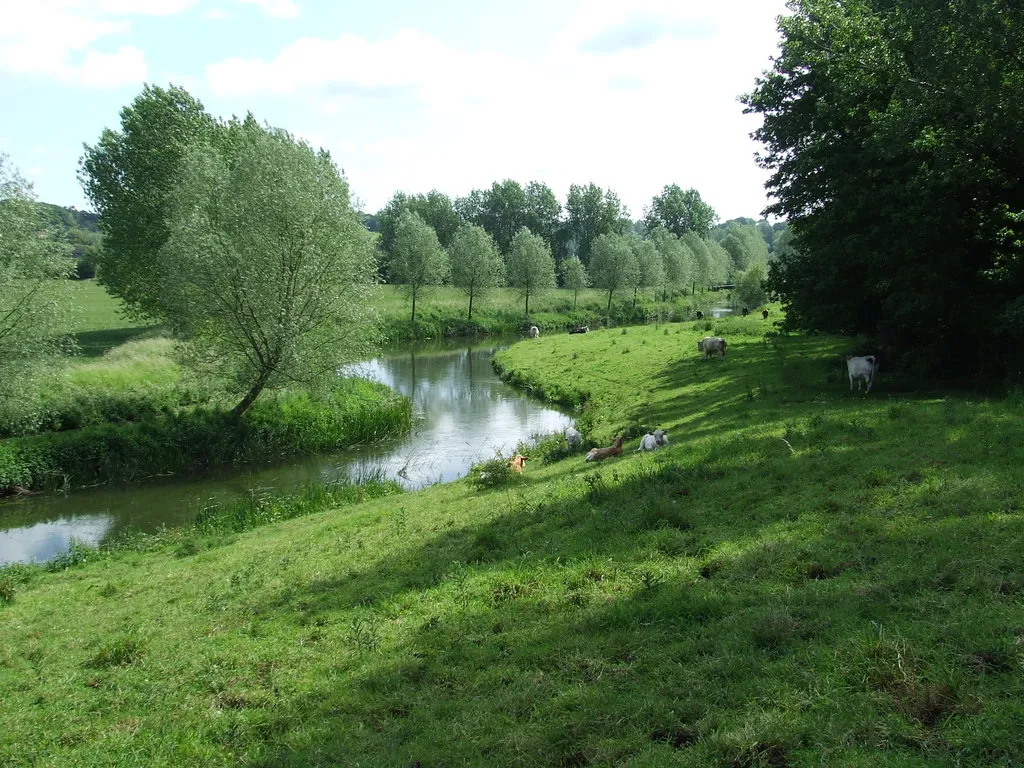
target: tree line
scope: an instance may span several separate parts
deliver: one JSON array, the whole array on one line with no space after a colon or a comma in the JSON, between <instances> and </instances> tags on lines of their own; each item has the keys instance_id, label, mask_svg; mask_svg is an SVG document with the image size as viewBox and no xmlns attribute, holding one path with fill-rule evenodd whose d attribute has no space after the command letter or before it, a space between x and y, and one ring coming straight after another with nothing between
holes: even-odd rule
<instances>
[{"instance_id":1,"label":"tree line","mask_svg":"<svg viewBox=\"0 0 1024 768\"><path fill-rule=\"evenodd\" d=\"M411 299L414 323L417 301L430 286L449 283L464 290L469 298L468 319L472 319L473 303L494 287L509 286L524 297L524 311L528 316L530 297L557 285L574 290L574 305L579 290L590 286L608 291L607 309L617 291L630 291L634 307L640 292L648 289L665 298L712 284L737 283L740 302L756 306L766 301L762 286L773 251L771 243L786 227L744 218L716 225L717 215L696 190L668 184L650 203L641 220L633 221L616 193L593 184L570 186L564 208L548 185L534 180L525 186L513 180L504 180L455 200L436 189L424 194L397 193L376 215L363 218L367 226L378 233L382 280L404 287Z\"/></svg>"}]
</instances>

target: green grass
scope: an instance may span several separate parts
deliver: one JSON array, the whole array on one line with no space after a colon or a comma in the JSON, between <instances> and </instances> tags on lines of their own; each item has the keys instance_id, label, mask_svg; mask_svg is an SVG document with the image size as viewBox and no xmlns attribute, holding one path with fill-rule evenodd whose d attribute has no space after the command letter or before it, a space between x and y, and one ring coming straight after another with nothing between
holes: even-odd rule
<instances>
[{"instance_id":1,"label":"green grass","mask_svg":"<svg viewBox=\"0 0 1024 768\"><path fill-rule=\"evenodd\" d=\"M485 490L467 480L285 521L219 540L88 559L58 574L23 566L0 572L0 763L12 765L495 766L1012 766L1024 752L1024 496L1019 468L1024 458L1024 401L896 392L884 373L869 397L848 393L839 355L854 343L826 336L763 338L761 319L727 319L711 325L731 342L726 360L702 360L694 348L705 324L687 323L545 337L515 345L499 357L504 374L558 399L582 398L586 438L606 445L617 434L658 426L669 429L670 448L639 455L632 437L623 456L594 466L578 455L547 462L534 455L521 480Z\"/></svg>"},{"instance_id":2,"label":"green grass","mask_svg":"<svg viewBox=\"0 0 1024 768\"><path fill-rule=\"evenodd\" d=\"M121 301L111 296L95 279L78 281L72 281L73 297L77 310L72 327L67 330L75 338L80 354L86 357L97 357L110 349L134 338L152 333L158 328L154 324L129 319L124 315Z\"/></svg>"}]
</instances>

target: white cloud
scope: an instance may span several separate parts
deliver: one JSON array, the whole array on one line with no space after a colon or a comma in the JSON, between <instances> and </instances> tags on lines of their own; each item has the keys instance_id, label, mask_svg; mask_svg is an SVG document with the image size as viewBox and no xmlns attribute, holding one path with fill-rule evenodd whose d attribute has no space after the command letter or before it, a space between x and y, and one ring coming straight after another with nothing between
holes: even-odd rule
<instances>
[{"instance_id":1,"label":"white cloud","mask_svg":"<svg viewBox=\"0 0 1024 768\"><path fill-rule=\"evenodd\" d=\"M315 126L359 193L373 209L384 204L395 190L425 191L435 187L456 196L505 178L545 181L563 200L570 184L594 182L617 191L634 216L668 183L697 188L722 216L757 215L766 203L762 186L766 174L755 166L749 133L758 126L756 117L744 115L736 96L751 89L776 49L775 15L785 11L783 0L720 0L692 12L694 4L663 0L641 0L627 5L614 0L585 0L542 56L530 59L454 48L413 29L401 29L389 38L375 41L349 34L332 39L306 37L293 42L268 59L230 59L206 66L207 82L215 94L224 98L267 93L288 96L291 103L304 102L323 120Z\"/></svg>"},{"instance_id":2,"label":"white cloud","mask_svg":"<svg viewBox=\"0 0 1024 768\"><path fill-rule=\"evenodd\" d=\"M269 16L277 18L287 18L292 19L298 17L300 12L299 6L292 0L239 0L240 4L255 5L261 9Z\"/></svg>"},{"instance_id":3,"label":"white cloud","mask_svg":"<svg viewBox=\"0 0 1024 768\"><path fill-rule=\"evenodd\" d=\"M222 20L228 18L227 12L221 9L215 8L211 8L203 12L203 18L210 20Z\"/></svg>"},{"instance_id":4,"label":"white cloud","mask_svg":"<svg viewBox=\"0 0 1024 768\"><path fill-rule=\"evenodd\" d=\"M178 12L193 4L195 0L104 0L97 4L68 0L42 0L33 3L0 2L0 15L5 20L0 29L0 72L49 78L82 86L103 87L139 82L146 78L148 71L142 50L130 45L122 45L112 52L99 50L94 46L111 38L124 38L131 30L130 21L119 18L105 18L104 14L118 15L133 14L161 15Z\"/></svg>"}]
</instances>

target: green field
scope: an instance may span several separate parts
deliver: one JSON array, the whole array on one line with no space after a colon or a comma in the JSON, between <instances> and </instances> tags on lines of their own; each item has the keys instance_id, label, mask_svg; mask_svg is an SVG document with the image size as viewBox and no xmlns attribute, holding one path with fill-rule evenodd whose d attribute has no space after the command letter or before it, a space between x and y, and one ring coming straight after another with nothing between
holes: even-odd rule
<instances>
[{"instance_id":1,"label":"green field","mask_svg":"<svg viewBox=\"0 0 1024 768\"><path fill-rule=\"evenodd\" d=\"M72 295L77 310L73 326L67 330L73 334L82 355L92 357L100 356L107 350L138 336L153 332L157 328L153 324L131 319L123 314L121 301L109 295L104 288L94 280L71 281Z\"/></svg>"},{"instance_id":2,"label":"green field","mask_svg":"<svg viewBox=\"0 0 1024 768\"><path fill-rule=\"evenodd\" d=\"M549 397L586 401L579 421L598 444L657 425L669 429L672 446L653 454L636 454L632 436L622 457L592 466L550 444L536 448L524 476L508 485L482 491L466 480L155 552L117 551L54 574L20 566L0 574L0 763L5 765L502 766L1012 766L1024 755L1024 524L1020 467L1024 454L1024 400L901 394L884 374L869 396L848 393L840 356L853 342L829 337L764 337L765 323L749 318L710 323L731 342L725 360L701 360L694 343L709 332L702 323L655 325L523 341L500 355L505 375Z\"/></svg>"}]
</instances>

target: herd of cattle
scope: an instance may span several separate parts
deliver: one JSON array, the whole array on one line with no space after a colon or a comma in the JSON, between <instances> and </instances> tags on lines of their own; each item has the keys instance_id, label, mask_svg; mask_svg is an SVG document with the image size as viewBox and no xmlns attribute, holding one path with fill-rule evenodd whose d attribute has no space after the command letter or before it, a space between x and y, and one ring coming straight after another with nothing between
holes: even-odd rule
<instances>
[{"instance_id":1,"label":"herd of cattle","mask_svg":"<svg viewBox=\"0 0 1024 768\"><path fill-rule=\"evenodd\" d=\"M870 392L874 377L878 369L878 361L876 355L845 357L851 392L856 381L858 392L864 384L865 391ZM707 336L697 342L697 348L707 359L716 355L724 360L728 344L725 338L714 336ZM643 436L636 451L649 451L668 445L668 435L664 430L658 429ZM623 438L619 437L611 446L591 449L585 460L590 462L621 455ZM564 433L568 448L572 450L581 447L583 439L581 433L573 427L568 427ZM514 471L521 472L527 457L515 456L511 463ZM530 326L526 334L531 338L539 338L541 332L537 326ZM586 326L578 326L569 330L570 334L588 333L590 329ZM763 310L762 317L767 320L769 310ZM704 316L698 310L697 314L698 320ZM747 308L743 307L743 315L748 314Z\"/></svg>"}]
</instances>

